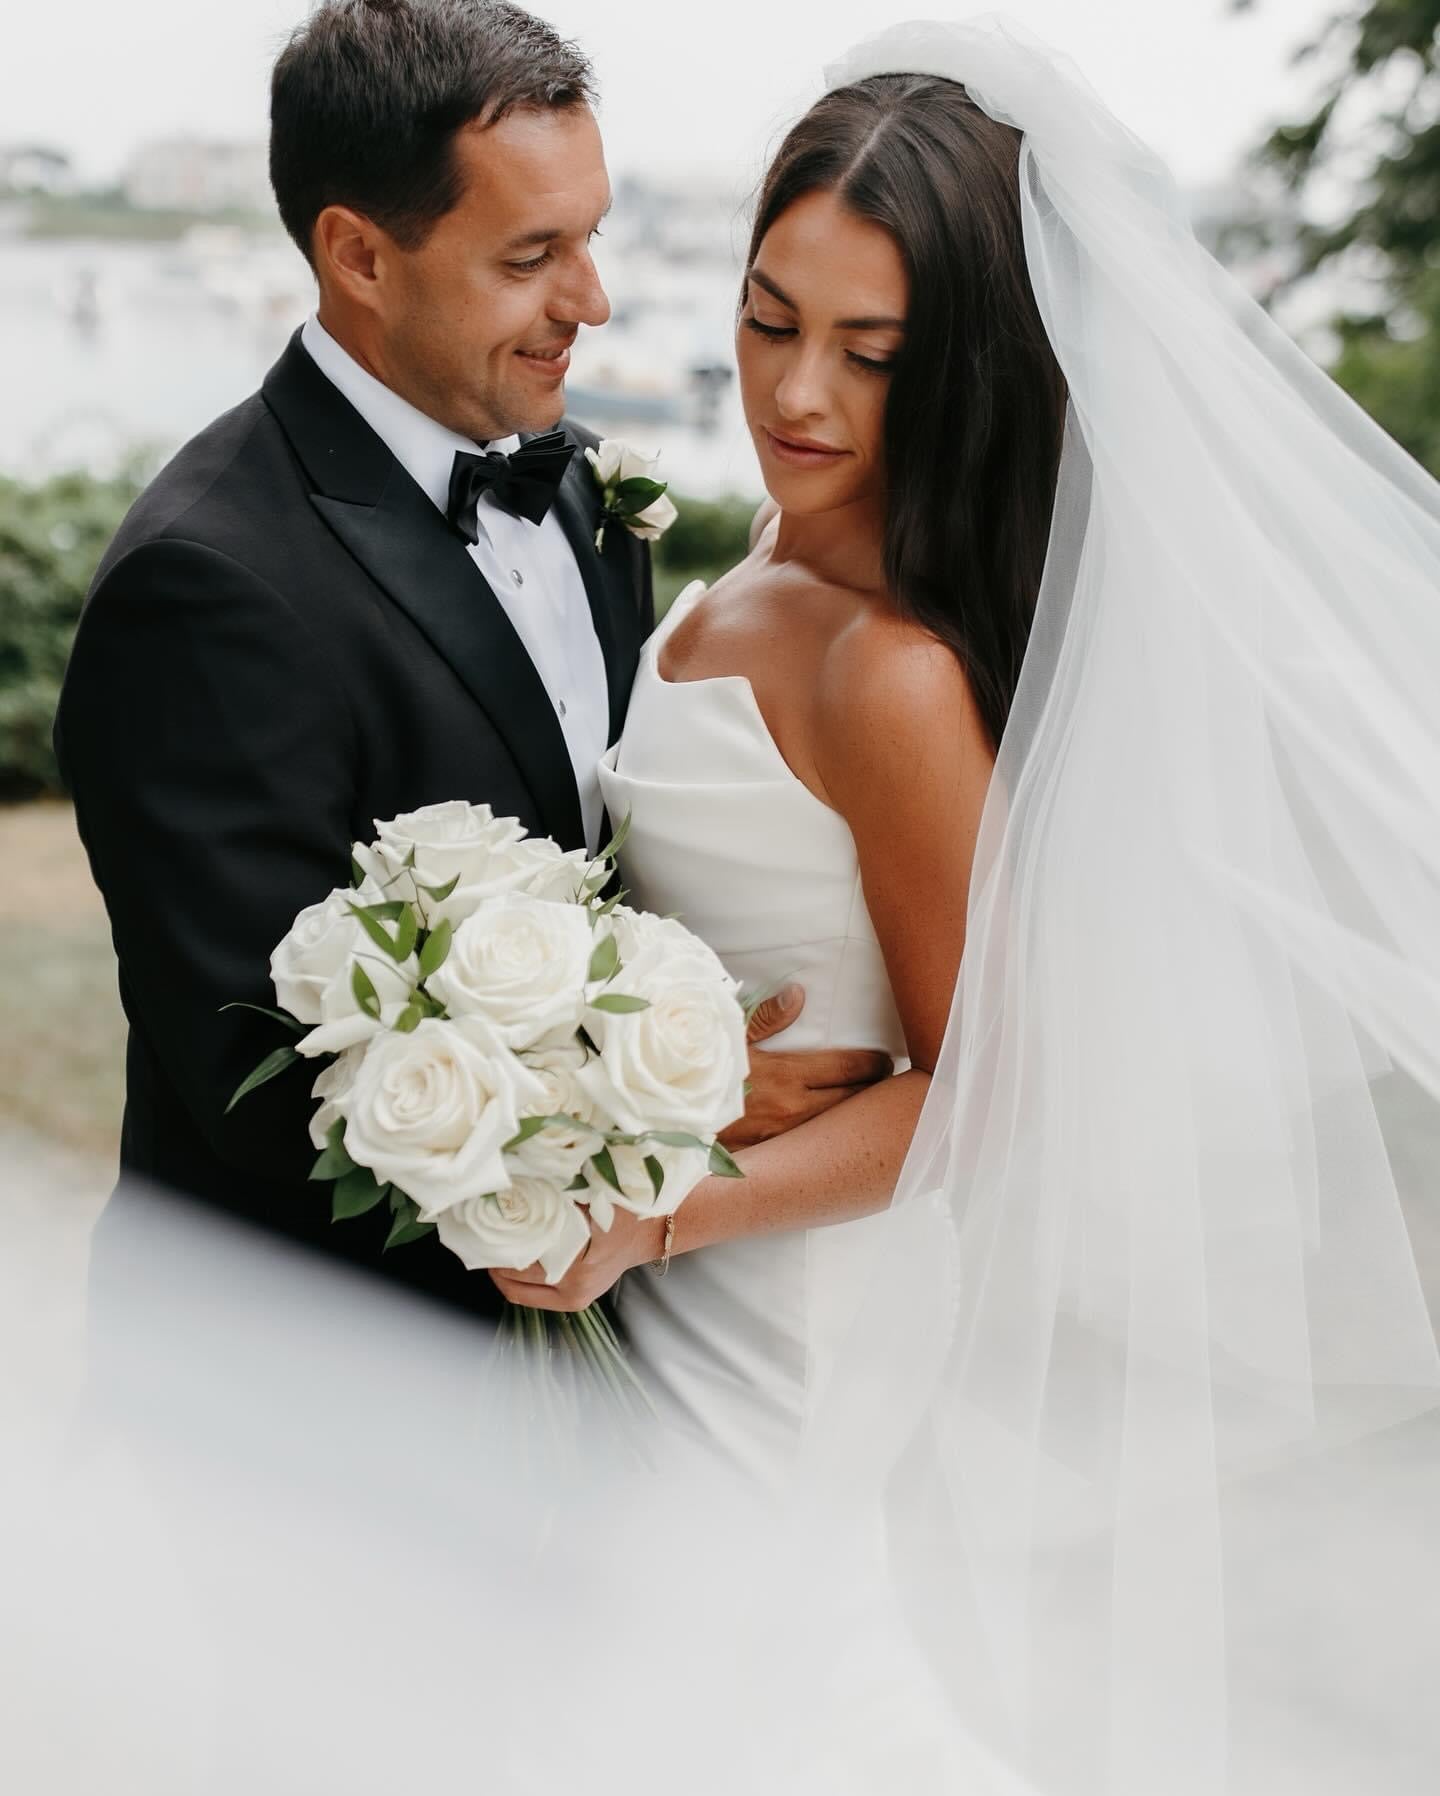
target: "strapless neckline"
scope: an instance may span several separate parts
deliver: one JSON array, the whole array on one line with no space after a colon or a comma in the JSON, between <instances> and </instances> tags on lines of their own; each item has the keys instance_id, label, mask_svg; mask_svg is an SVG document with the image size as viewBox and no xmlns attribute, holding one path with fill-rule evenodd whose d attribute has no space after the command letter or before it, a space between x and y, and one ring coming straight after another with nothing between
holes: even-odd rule
<instances>
[{"instance_id":1,"label":"strapless neckline","mask_svg":"<svg viewBox=\"0 0 1440 1796\"><path fill-rule=\"evenodd\" d=\"M679 680L670 679L660 670L660 655L667 638L682 614L709 589L705 581L697 578L679 591L659 625L643 646L640 662L640 674L648 674L659 690L681 694L688 688L728 689L740 698L740 711L754 728L756 738L775 762L778 775L792 784L826 814L839 819L840 813L810 788L792 769L768 724L749 676L742 674L719 674ZM612 772L617 765L619 743L610 750L605 763Z\"/></svg>"}]
</instances>

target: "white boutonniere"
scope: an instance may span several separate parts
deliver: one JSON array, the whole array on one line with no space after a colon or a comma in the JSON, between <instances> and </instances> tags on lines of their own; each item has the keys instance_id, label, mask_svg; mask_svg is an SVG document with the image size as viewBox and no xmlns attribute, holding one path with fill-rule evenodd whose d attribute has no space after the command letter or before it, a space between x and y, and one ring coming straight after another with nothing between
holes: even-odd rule
<instances>
[{"instance_id":1,"label":"white boutonniere","mask_svg":"<svg viewBox=\"0 0 1440 1796\"><path fill-rule=\"evenodd\" d=\"M606 439L595 449L587 448L584 452L602 492L603 507L601 522L595 536L596 549L601 551L608 524L617 523L645 542L657 541L678 517L677 508L667 496L667 484L653 478L660 456L648 457L620 441Z\"/></svg>"}]
</instances>

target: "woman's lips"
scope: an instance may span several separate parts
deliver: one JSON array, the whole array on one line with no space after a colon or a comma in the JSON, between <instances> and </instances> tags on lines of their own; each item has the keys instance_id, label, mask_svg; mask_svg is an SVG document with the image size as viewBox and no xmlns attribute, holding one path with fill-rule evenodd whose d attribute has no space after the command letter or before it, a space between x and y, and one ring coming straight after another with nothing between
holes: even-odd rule
<instances>
[{"instance_id":1,"label":"woman's lips","mask_svg":"<svg viewBox=\"0 0 1440 1796\"><path fill-rule=\"evenodd\" d=\"M770 451L780 460L794 466L814 469L829 466L846 455L848 451L827 448L783 437L766 427L762 427Z\"/></svg>"}]
</instances>

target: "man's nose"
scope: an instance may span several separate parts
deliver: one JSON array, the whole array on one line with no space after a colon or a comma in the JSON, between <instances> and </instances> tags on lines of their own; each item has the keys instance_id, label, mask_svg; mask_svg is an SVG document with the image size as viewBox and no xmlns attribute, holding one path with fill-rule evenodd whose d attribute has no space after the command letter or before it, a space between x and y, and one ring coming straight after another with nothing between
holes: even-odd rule
<instances>
[{"instance_id":1,"label":"man's nose","mask_svg":"<svg viewBox=\"0 0 1440 1796\"><path fill-rule=\"evenodd\" d=\"M551 316L564 322L598 326L604 325L611 317L611 306L591 257L586 251L581 256L572 276L556 294L552 303Z\"/></svg>"}]
</instances>

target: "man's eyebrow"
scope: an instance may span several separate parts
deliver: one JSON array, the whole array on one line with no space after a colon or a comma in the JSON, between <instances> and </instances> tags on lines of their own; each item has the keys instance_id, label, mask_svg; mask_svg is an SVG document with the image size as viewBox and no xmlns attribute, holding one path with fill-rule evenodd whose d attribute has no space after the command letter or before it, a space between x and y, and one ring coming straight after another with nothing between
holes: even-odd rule
<instances>
[{"instance_id":1,"label":"man's eyebrow","mask_svg":"<svg viewBox=\"0 0 1440 1796\"><path fill-rule=\"evenodd\" d=\"M885 329L904 329L906 321L902 318L887 316L869 316L838 320L834 328L850 330ZM748 278L792 311L798 311L796 304L776 282L757 268L752 267L748 272Z\"/></svg>"},{"instance_id":2,"label":"man's eyebrow","mask_svg":"<svg viewBox=\"0 0 1440 1796\"><path fill-rule=\"evenodd\" d=\"M502 254L522 249L541 246L557 240L566 235L565 231L558 227L545 227L526 232L507 241L502 248ZM612 197L599 217L603 219L609 215L614 203Z\"/></svg>"},{"instance_id":3,"label":"man's eyebrow","mask_svg":"<svg viewBox=\"0 0 1440 1796\"><path fill-rule=\"evenodd\" d=\"M553 241L565 234L558 228L551 227L533 230L510 239L503 245L502 253L520 249L540 246Z\"/></svg>"}]
</instances>

